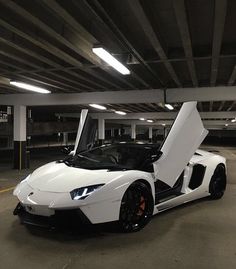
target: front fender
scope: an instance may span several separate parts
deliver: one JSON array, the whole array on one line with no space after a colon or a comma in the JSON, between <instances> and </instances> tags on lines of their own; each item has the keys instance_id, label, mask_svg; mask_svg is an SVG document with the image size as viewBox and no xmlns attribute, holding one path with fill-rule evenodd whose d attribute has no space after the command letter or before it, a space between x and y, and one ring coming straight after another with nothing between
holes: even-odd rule
<instances>
[{"instance_id":1,"label":"front fender","mask_svg":"<svg viewBox=\"0 0 236 269\"><path fill-rule=\"evenodd\" d=\"M118 220L120 211L121 201L125 192L132 183L138 180L146 181L150 186L152 193L154 199L155 195L154 180L152 174L144 172L136 171L124 171L123 176L121 173L120 177L110 181L98 191L93 193L89 197L84 200L85 204L81 205L80 208L83 212L89 219L93 223L100 223L114 221Z\"/></svg>"}]
</instances>

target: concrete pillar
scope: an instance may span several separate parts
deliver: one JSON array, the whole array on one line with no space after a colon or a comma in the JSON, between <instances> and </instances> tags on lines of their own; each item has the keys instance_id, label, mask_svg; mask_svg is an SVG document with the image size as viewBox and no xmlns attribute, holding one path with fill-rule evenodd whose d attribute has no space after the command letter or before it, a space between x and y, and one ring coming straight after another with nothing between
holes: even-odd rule
<instances>
[{"instance_id":1,"label":"concrete pillar","mask_svg":"<svg viewBox=\"0 0 236 269\"><path fill-rule=\"evenodd\" d=\"M125 135L129 135L130 133L130 127L125 127L123 128L124 132L123 134Z\"/></svg>"},{"instance_id":2,"label":"concrete pillar","mask_svg":"<svg viewBox=\"0 0 236 269\"><path fill-rule=\"evenodd\" d=\"M63 132L63 145L67 146L68 144L68 133L67 132Z\"/></svg>"},{"instance_id":3,"label":"concrete pillar","mask_svg":"<svg viewBox=\"0 0 236 269\"><path fill-rule=\"evenodd\" d=\"M20 170L26 168L26 117L26 106L16 105L14 107L14 122L13 126L14 138L14 163L13 165L14 169L18 169Z\"/></svg>"},{"instance_id":4,"label":"concrete pillar","mask_svg":"<svg viewBox=\"0 0 236 269\"><path fill-rule=\"evenodd\" d=\"M12 108L11 106L7 106L7 120L9 124L13 123L13 117ZM7 144L8 142L7 146L12 149L13 147L13 132L12 134L8 136L8 140Z\"/></svg>"},{"instance_id":5,"label":"concrete pillar","mask_svg":"<svg viewBox=\"0 0 236 269\"><path fill-rule=\"evenodd\" d=\"M135 141L136 137L136 125L137 124L133 123L131 125L131 139Z\"/></svg>"},{"instance_id":6,"label":"concrete pillar","mask_svg":"<svg viewBox=\"0 0 236 269\"><path fill-rule=\"evenodd\" d=\"M152 142L153 134L153 127L151 126L149 126L149 142Z\"/></svg>"},{"instance_id":7,"label":"concrete pillar","mask_svg":"<svg viewBox=\"0 0 236 269\"><path fill-rule=\"evenodd\" d=\"M12 107L11 106L7 106L7 113L8 121L9 123L13 121L12 112Z\"/></svg>"},{"instance_id":8,"label":"concrete pillar","mask_svg":"<svg viewBox=\"0 0 236 269\"><path fill-rule=\"evenodd\" d=\"M32 112L30 108L28 111L28 119L31 120L32 116Z\"/></svg>"},{"instance_id":9,"label":"concrete pillar","mask_svg":"<svg viewBox=\"0 0 236 269\"><path fill-rule=\"evenodd\" d=\"M99 144L103 144L103 142L105 138L105 120L103 118L99 118L98 121L98 136Z\"/></svg>"},{"instance_id":10,"label":"concrete pillar","mask_svg":"<svg viewBox=\"0 0 236 269\"><path fill-rule=\"evenodd\" d=\"M114 135L114 128L111 128L111 136L113 139Z\"/></svg>"},{"instance_id":11,"label":"concrete pillar","mask_svg":"<svg viewBox=\"0 0 236 269\"><path fill-rule=\"evenodd\" d=\"M12 114L12 111L11 106L8 106L7 109L7 115L9 118Z\"/></svg>"},{"instance_id":12,"label":"concrete pillar","mask_svg":"<svg viewBox=\"0 0 236 269\"><path fill-rule=\"evenodd\" d=\"M114 130L115 132L114 128L111 128L111 141L113 144L114 141L115 133Z\"/></svg>"},{"instance_id":13,"label":"concrete pillar","mask_svg":"<svg viewBox=\"0 0 236 269\"><path fill-rule=\"evenodd\" d=\"M7 106L7 115L11 115L12 114L12 110L11 106Z\"/></svg>"},{"instance_id":14,"label":"concrete pillar","mask_svg":"<svg viewBox=\"0 0 236 269\"><path fill-rule=\"evenodd\" d=\"M32 118L32 113L31 109L28 109L27 112L27 122L31 123L32 121L33 123ZM31 136L27 136L27 146L30 146L31 142Z\"/></svg>"}]
</instances>

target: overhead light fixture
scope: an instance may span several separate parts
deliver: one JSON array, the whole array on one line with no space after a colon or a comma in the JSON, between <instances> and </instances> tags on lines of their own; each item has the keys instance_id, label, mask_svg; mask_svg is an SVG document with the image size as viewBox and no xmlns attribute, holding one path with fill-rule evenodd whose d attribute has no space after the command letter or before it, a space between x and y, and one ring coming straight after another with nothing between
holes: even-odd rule
<instances>
[{"instance_id":1,"label":"overhead light fixture","mask_svg":"<svg viewBox=\"0 0 236 269\"><path fill-rule=\"evenodd\" d=\"M88 105L94 108L102 110L106 110L107 108L104 106L96 104L90 104Z\"/></svg>"},{"instance_id":2,"label":"overhead light fixture","mask_svg":"<svg viewBox=\"0 0 236 269\"><path fill-rule=\"evenodd\" d=\"M165 104L165 107L169 109L169 110L173 110L175 108L170 104Z\"/></svg>"},{"instance_id":3,"label":"overhead light fixture","mask_svg":"<svg viewBox=\"0 0 236 269\"><path fill-rule=\"evenodd\" d=\"M152 120L147 120L147 122L152 123L154 121Z\"/></svg>"},{"instance_id":4,"label":"overhead light fixture","mask_svg":"<svg viewBox=\"0 0 236 269\"><path fill-rule=\"evenodd\" d=\"M146 119L144 118L139 118L139 120L144 121Z\"/></svg>"},{"instance_id":5,"label":"overhead light fixture","mask_svg":"<svg viewBox=\"0 0 236 269\"><path fill-rule=\"evenodd\" d=\"M23 89L35 92L46 94L47 94L52 92L43 88L38 87L28 84L20 82L14 81L10 81L10 84Z\"/></svg>"},{"instance_id":6,"label":"overhead light fixture","mask_svg":"<svg viewBox=\"0 0 236 269\"><path fill-rule=\"evenodd\" d=\"M162 126L166 126L166 124L164 123L162 123Z\"/></svg>"},{"instance_id":7,"label":"overhead light fixture","mask_svg":"<svg viewBox=\"0 0 236 269\"><path fill-rule=\"evenodd\" d=\"M225 124L226 128L229 124Z\"/></svg>"},{"instance_id":8,"label":"overhead light fixture","mask_svg":"<svg viewBox=\"0 0 236 269\"><path fill-rule=\"evenodd\" d=\"M126 115L128 113L121 111L115 111L116 114L122 115Z\"/></svg>"},{"instance_id":9,"label":"overhead light fixture","mask_svg":"<svg viewBox=\"0 0 236 269\"><path fill-rule=\"evenodd\" d=\"M130 73L130 71L121 63L115 58L107 51L101 47L97 47L92 49L93 52L104 61L114 68L116 70L122 74L125 75L129 75Z\"/></svg>"},{"instance_id":10,"label":"overhead light fixture","mask_svg":"<svg viewBox=\"0 0 236 269\"><path fill-rule=\"evenodd\" d=\"M236 122L236 118L234 119L232 119L231 122Z\"/></svg>"}]
</instances>

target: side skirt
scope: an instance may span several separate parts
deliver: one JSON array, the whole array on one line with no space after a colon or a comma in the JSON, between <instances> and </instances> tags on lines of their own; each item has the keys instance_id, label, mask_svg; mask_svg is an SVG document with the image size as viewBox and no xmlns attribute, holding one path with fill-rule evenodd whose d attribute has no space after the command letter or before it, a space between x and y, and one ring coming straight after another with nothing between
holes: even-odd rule
<instances>
[{"instance_id":1,"label":"side skirt","mask_svg":"<svg viewBox=\"0 0 236 269\"><path fill-rule=\"evenodd\" d=\"M168 200L154 206L153 216L154 215L155 215L162 212L167 210L184 204L192 201L200 199L206 197L210 195L209 192L202 191L198 190L195 190L189 193L181 195Z\"/></svg>"}]
</instances>

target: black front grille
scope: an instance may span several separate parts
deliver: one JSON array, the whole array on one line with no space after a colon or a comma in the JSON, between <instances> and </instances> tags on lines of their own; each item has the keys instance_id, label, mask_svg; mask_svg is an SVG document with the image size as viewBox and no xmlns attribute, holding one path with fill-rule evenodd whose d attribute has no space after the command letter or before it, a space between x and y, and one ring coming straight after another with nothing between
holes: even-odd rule
<instances>
[{"instance_id":1,"label":"black front grille","mask_svg":"<svg viewBox=\"0 0 236 269\"><path fill-rule=\"evenodd\" d=\"M14 215L18 215L22 223L29 225L40 226L38 227L48 228L61 227L65 228L76 227L91 225L91 223L88 219L83 213L80 209L66 210L56 210L54 215L49 217L35 215L28 213L19 203L13 213Z\"/></svg>"}]
</instances>

